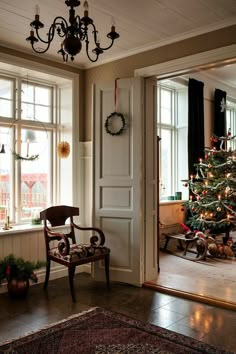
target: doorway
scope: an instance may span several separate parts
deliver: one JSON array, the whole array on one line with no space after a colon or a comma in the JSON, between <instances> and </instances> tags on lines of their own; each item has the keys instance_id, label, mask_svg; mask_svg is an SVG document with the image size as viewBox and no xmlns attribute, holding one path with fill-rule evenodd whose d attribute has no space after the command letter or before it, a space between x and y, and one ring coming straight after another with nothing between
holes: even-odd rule
<instances>
[{"instance_id":1,"label":"doorway","mask_svg":"<svg viewBox=\"0 0 236 354\"><path fill-rule=\"evenodd\" d=\"M203 279L202 274L208 273L204 264L200 266L195 262L187 261L174 256L165 254L164 256L160 254L159 262L160 272L157 279L146 279L145 286L155 286L160 291L178 294L183 297L196 298L200 301L222 305L225 307L236 308L236 304L233 300L235 297L233 286L233 282L224 275L229 272L226 271L221 276L217 267L214 268L216 274L214 278L209 277L208 282L214 284L213 289L220 286L219 278L221 277L230 286L221 286L222 289L225 288L225 293L216 296L214 292L204 293L201 287L201 282L198 281L196 273L193 269L196 265L200 274L200 279ZM136 73L144 76L155 75L155 78L160 79L169 79L173 77L202 72L205 72L211 68L211 74L218 67L222 68L227 65L235 63L236 51L236 47L234 46L232 55L232 45L231 48L224 48L220 50L212 51L204 58L197 55L187 59L185 63L183 60L178 60L167 63L161 64L151 68L143 69ZM183 281L176 275L176 269L178 269L181 277L185 272L190 277L188 282ZM205 132L206 139L209 139L211 133L212 133L210 124ZM232 268L232 264L227 261L223 263L226 268ZM186 287L187 283L191 284L191 282L197 285L194 290L192 286ZM146 109L146 117L150 115L150 105L148 109L148 115ZM220 60L216 60L216 56L221 57ZM213 64L208 64L210 59ZM158 239L159 241L160 232L158 234ZM146 259L148 256L146 253ZM229 295L225 296L226 293Z\"/></svg>"}]
</instances>

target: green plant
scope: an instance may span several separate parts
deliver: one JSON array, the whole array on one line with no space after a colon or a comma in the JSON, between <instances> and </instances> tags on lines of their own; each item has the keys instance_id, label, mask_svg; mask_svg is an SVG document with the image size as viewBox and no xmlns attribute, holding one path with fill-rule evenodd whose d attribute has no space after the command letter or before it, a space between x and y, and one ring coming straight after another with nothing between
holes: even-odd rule
<instances>
[{"instance_id":1,"label":"green plant","mask_svg":"<svg viewBox=\"0 0 236 354\"><path fill-rule=\"evenodd\" d=\"M34 272L34 270L38 269L45 265L45 262L39 262L41 261L35 262L25 261L21 258L17 258L12 254L10 254L0 261L0 282L5 279L8 281L12 279L16 279L18 280L20 279L25 280L29 279L36 283L38 280L37 276Z\"/></svg>"}]
</instances>

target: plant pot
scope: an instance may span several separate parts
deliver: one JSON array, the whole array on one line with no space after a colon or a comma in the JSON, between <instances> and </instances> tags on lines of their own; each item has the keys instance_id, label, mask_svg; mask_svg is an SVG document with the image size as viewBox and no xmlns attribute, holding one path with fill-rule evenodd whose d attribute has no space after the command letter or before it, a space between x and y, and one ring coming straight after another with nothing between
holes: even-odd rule
<instances>
[{"instance_id":1,"label":"plant pot","mask_svg":"<svg viewBox=\"0 0 236 354\"><path fill-rule=\"evenodd\" d=\"M29 281L27 278L26 280L22 279L10 279L8 282L8 294L13 298L25 298L28 292L29 286Z\"/></svg>"}]
</instances>

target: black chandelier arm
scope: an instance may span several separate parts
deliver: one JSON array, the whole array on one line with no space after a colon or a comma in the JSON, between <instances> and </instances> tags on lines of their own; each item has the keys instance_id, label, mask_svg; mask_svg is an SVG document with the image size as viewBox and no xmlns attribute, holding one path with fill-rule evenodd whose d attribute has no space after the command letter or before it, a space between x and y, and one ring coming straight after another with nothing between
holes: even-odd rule
<instances>
[{"instance_id":1,"label":"black chandelier arm","mask_svg":"<svg viewBox=\"0 0 236 354\"><path fill-rule=\"evenodd\" d=\"M47 43L47 47L43 50L38 50L35 48L34 47L34 41L33 43L32 41L31 46L34 52L41 54L45 53L48 49L49 49L50 45L51 42L47 42L49 43L45 42Z\"/></svg>"},{"instance_id":2,"label":"black chandelier arm","mask_svg":"<svg viewBox=\"0 0 236 354\"><path fill-rule=\"evenodd\" d=\"M94 41L96 46L99 50L104 51L109 49L113 46L114 42L114 38L110 40L112 41L110 45L108 47L104 47L104 48L100 46L100 42L98 46L97 40L97 36L98 32L95 25L93 23L89 24L93 27L93 31L92 32L94 36Z\"/></svg>"},{"instance_id":3,"label":"black chandelier arm","mask_svg":"<svg viewBox=\"0 0 236 354\"><path fill-rule=\"evenodd\" d=\"M52 24L49 29L49 31L47 35L48 36L48 40L46 41L42 39L39 33L39 29L37 28L35 29L36 33L35 31L37 37L42 43L47 44L48 44L48 49L50 45L50 44L52 41L54 37L55 33L55 31L54 24Z\"/></svg>"},{"instance_id":4,"label":"black chandelier arm","mask_svg":"<svg viewBox=\"0 0 236 354\"><path fill-rule=\"evenodd\" d=\"M96 58L94 60L91 56L90 58L89 49L89 42L87 38L86 41L86 53L88 57L91 62L96 62L98 60L99 54L96 54Z\"/></svg>"},{"instance_id":5,"label":"black chandelier arm","mask_svg":"<svg viewBox=\"0 0 236 354\"><path fill-rule=\"evenodd\" d=\"M100 46L100 49L104 51L108 50L109 49L113 46L114 42L114 39L111 39L112 42L111 43L109 46L104 48Z\"/></svg>"},{"instance_id":6,"label":"black chandelier arm","mask_svg":"<svg viewBox=\"0 0 236 354\"><path fill-rule=\"evenodd\" d=\"M48 36L48 40L46 40L42 39L39 33L39 29L37 28L35 29L37 38L43 43L48 44L50 44L54 38L55 34L55 28L56 30L57 26L60 26L61 29L62 27L63 22L67 30L68 26L67 22L63 17L59 16L55 18L52 24L49 29L49 31L47 35ZM64 37L65 35L64 31L62 29L63 35L57 32L57 33L60 37ZM57 22L57 21L61 21L62 22Z\"/></svg>"}]
</instances>

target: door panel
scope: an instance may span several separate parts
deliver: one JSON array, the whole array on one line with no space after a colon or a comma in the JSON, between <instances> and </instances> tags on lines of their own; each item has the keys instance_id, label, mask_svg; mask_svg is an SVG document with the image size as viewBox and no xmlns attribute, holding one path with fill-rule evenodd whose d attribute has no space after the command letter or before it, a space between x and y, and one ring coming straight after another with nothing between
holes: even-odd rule
<instances>
[{"instance_id":1,"label":"door panel","mask_svg":"<svg viewBox=\"0 0 236 354\"><path fill-rule=\"evenodd\" d=\"M142 82L140 78L122 79L117 81L117 111L124 115L126 122L126 129L121 135L113 136L107 133L104 127L106 119L114 110L114 82L98 83L94 86L94 112L93 153L94 161L93 168L94 174L93 178L94 192L94 216L95 224L103 229L106 237L106 244L111 250L110 270L111 280L138 285L142 285L144 274L143 264L144 248L144 202L143 193L144 189L143 156ZM94 274L97 279L104 279L104 268L101 262L94 266Z\"/></svg>"}]
</instances>

